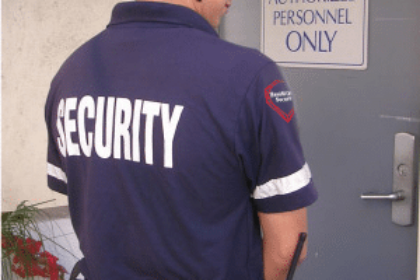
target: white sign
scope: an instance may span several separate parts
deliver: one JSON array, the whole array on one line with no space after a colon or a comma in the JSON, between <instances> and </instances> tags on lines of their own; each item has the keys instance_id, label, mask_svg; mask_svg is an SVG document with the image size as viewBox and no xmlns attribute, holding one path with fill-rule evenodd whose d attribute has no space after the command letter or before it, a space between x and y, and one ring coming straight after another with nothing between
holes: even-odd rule
<instances>
[{"instance_id":1,"label":"white sign","mask_svg":"<svg viewBox=\"0 0 420 280\"><path fill-rule=\"evenodd\" d=\"M331 68L350 69L367 69L368 12L368 0L262 0L262 37L261 51L282 66L293 67Z\"/></svg>"}]
</instances>

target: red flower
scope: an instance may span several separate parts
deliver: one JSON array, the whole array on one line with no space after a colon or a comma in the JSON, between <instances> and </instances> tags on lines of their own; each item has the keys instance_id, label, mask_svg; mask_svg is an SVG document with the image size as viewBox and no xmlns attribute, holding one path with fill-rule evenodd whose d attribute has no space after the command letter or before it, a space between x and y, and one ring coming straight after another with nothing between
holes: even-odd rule
<instances>
[{"instance_id":1,"label":"red flower","mask_svg":"<svg viewBox=\"0 0 420 280\"><path fill-rule=\"evenodd\" d=\"M18 267L12 266L11 270L20 276L20 277L25 278L26 276L26 274L23 267L22 266Z\"/></svg>"},{"instance_id":2,"label":"red flower","mask_svg":"<svg viewBox=\"0 0 420 280\"><path fill-rule=\"evenodd\" d=\"M13 264L16 264L20 262L20 260L16 254L13 259Z\"/></svg>"},{"instance_id":3,"label":"red flower","mask_svg":"<svg viewBox=\"0 0 420 280\"><path fill-rule=\"evenodd\" d=\"M16 239L18 247L21 249L23 249L24 248L23 239L18 237Z\"/></svg>"},{"instance_id":4,"label":"red flower","mask_svg":"<svg viewBox=\"0 0 420 280\"><path fill-rule=\"evenodd\" d=\"M42 242L40 241L36 241L30 238L27 238L26 241L27 246L26 247L29 252L33 255L34 255L39 252L40 249L42 245Z\"/></svg>"},{"instance_id":5,"label":"red flower","mask_svg":"<svg viewBox=\"0 0 420 280\"><path fill-rule=\"evenodd\" d=\"M43 269L38 265L34 266L33 267L33 272L34 276L38 276L47 277L47 274L45 269Z\"/></svg>"},{"instance_id":6,"label":"red flower","mask_svg":"<svg viewBox=\"0 0 420 280\"><path fill-rule=\"evenodd\" d=\"M10 246L10 243L8 239L7 241L7 238L3 236L2 237L2 248L6 249L6 248Z\"/></svg>"},{"instance_id":7,"label":"red flower","mask_svg":"<svg viewBox=\"0 0 420 280\"><path fill-rule=\"evenodd\" d=\"M8 255L14 254L13 257L11 270L23 278L30 276L37 276L48 277L52 280L64 279L64 273L68 273L62 266L57 264L58 258L51 254L50 252L46 251L39 253L42 246L42 242L34 240L30 238L24 239L18 237L14 237L12 242L8 242L7 238L2 237L2 248L10 248ZM13 244L17 244L17 249L13 250Z\"/></svg>"},{"instance_id":8,"label":"red flower","mask_svg":"<svg viewBox=\"0 0 420 280\"><path fill-rule=\"evenodd\" d=\"M45 251L40 254L40 257L45 259L47 263L46 268L51 280L59 280L59 275L60 273L64 273L65 269L58 265L57 266L57 262L58 258L54 256L50 253L47 251Z\"/></svg>"}]
</instances>

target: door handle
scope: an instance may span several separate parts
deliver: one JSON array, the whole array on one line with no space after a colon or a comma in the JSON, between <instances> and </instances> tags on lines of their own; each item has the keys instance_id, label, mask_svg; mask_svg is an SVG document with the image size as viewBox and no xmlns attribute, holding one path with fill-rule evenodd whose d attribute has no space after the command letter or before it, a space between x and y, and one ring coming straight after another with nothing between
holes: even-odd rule
<instances>
[{"instance_id":1,"label":"door handle","mask_svg":"<svg viewBox=\"0 0 420 280\"><path fill-rule=\"evenodd\" d=\"M397 133L395 136L393 172L393 191L388 194L367 193L361 194L361 199L366 200L388 200L392 201L392 221L396 224L403 226L408 226L413 224L414 218L414 209L415 177L416 173L415 164L415 137L407 133Z\"/></svg>"},{"instance_id":2,"label":"door handle","mask_svg":"<svg viewBox=\"0 0 420 280\"><path fill-rule=\"evenodd\" d=\"M404 200L404 195L403 191L397 191L399 192L395 192L388 194L383 194L369 193L365 193L361 195L361 199L366 200L389 200L393 201Z\"/></svg>"}]
</instances>

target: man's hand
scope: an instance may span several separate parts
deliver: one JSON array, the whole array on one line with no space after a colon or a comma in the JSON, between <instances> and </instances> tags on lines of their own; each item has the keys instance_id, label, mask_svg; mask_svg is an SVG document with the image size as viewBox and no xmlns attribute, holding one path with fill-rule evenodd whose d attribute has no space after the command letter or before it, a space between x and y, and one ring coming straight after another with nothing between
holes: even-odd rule
<instances>
[{"instance_id":1,"label":"man's hand","mask_svg":"<svg viewBox=\"0 0 420 280\"><path fill-rule=\"evenodd\" d=\"M306 208L282 213L265 213L259 212L258 214L262 228L263 234L263 248L264 276L265 280L285 280L288 272L299 237L299 233L303 232L307 232L307 217ZM300 256L299 263L303 261L307 253L307 245L305 245Z\"/></svg>"}]
</instances>

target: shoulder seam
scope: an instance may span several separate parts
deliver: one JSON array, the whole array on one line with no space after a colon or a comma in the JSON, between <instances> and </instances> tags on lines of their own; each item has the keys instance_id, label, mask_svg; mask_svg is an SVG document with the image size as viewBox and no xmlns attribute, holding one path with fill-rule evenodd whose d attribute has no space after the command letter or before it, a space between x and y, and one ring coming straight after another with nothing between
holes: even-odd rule
<instances>
[{"instance_id":1,"label":"shoulder seam","mask_svg":"<svg viewBox=\"0 0 420 280\"><path fill-rule=\"evenodd\" d=\"M242 99L240 103L239 109L237 114L235 122L234 143L234 150L235 156L237 153L237 145L236 141L238 132L239 118L239 116L242 110L243 105L252 85L257 79L261 74L262 70L268 66L268 65L275 64L275 62L271 61L270 61L266 63L260 68L259 68L255 75L251 80Z\"/></svg>"}]
</instances>

